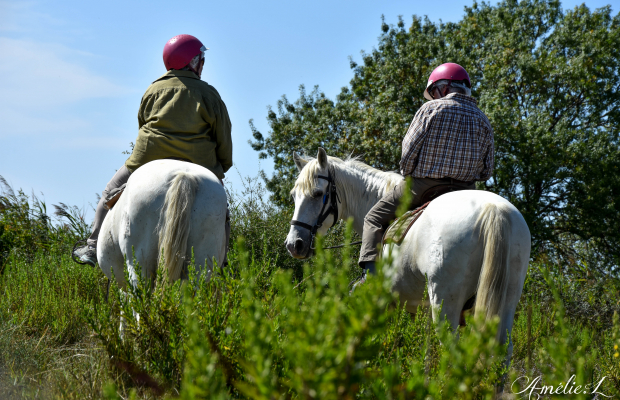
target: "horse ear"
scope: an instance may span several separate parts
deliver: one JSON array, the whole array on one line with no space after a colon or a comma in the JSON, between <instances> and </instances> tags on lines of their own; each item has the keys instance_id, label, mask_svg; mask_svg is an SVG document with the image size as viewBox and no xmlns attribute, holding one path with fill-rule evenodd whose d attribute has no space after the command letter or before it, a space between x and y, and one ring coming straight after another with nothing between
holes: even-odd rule
<instances>
[{"instance_id":1,"label":"horse ear","mask_svg":"<svg viewBox=\"0 0 620 400\"><path fill-rule=\"evenodd\" d=\"M297 152L293 151L293 157L295 164L300 172L308 162L308 161L302 158Z\"/></svg>"},{"instance_id":2,"label":"horse ear","mask_svg":"<svg viewBox=\"0 0 620 400\"><path fill-rule=\"evenodd\" d=\"M323 169L327 168L328 164L328 160L327 155L324 149L320 147L319 146L317 158L320 166L322 170Z\"/></svg>"}]
</instances>

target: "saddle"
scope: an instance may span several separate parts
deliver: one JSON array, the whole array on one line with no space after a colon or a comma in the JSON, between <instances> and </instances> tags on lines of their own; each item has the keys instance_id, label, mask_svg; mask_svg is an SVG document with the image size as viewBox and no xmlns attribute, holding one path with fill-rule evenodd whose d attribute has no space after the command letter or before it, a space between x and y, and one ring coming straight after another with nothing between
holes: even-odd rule
<instances>
[{"instance_id":1,"label":"saddle","mask_svg":"<svg viewBox=\"0 0 620 400\"><path fill-rule=\"evenodd\" d=\"M421 199L422 205L412 210L408 211L394 221L385 232L382 241L382 246L388 243L401 244L409 230L422 214L427 206L435 199L446 193L461 190L465 190L464 188L455 186L451 184L445 184L432 187L423 194Z\"/></svg>"},{"instance_id":2,"label":"saddle","mask_svg":"<svg viewBox=\"0 0 620 400\"><path fill-rule=\"evenodd\" d=\"M106 198L105 197L104 207L108 210L112 209L113 205L114 206L121 196L126 187L126 183L119 187L112 190L110 192Z\"/></svg>"}]
</instances>

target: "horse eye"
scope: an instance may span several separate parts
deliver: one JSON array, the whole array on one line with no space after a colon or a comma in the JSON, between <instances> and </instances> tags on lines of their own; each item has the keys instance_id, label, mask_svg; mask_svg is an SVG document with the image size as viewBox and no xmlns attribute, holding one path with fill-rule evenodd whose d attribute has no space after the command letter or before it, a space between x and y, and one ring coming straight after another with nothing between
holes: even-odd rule
<instances>
[{"instance_id":1,"label":"horse eye","mask_svg":"<svg viewBox=\"0 0 620 400\"><path fill-rule=\"evenodd\" d=\"M323 196L323 194L320 190L316 190L312 192L312 197L315 198L319 198Z\"/></svg>"}]
</instances>

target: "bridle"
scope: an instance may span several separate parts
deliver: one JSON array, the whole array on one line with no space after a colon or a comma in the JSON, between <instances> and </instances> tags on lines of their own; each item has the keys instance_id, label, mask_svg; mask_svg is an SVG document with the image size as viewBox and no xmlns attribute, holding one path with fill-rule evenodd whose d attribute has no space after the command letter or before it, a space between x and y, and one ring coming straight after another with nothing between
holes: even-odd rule
<instances>
[{"instance_id":1,"label":"bridle","mask_svg":"<svg viewBox=\"0 0 620 400\"><path fill-rule=\"evenodd\" d=\"M318 175L316 178L326 180L328 183L328 187L327 191L323 196L323 204L316 223L312 226L303 222L295 220L290 220L290 225L298 226L309 230L312 236L311 238L310 249L314 251L313 245L314 239L318 229L322 227L323 222L331 215L335 216L331 227L330 228L334 226L338 219L338 204L340 200L338 196L334 177L331 169L328 169L328 176Z\"/></svg>"}]
</instances>

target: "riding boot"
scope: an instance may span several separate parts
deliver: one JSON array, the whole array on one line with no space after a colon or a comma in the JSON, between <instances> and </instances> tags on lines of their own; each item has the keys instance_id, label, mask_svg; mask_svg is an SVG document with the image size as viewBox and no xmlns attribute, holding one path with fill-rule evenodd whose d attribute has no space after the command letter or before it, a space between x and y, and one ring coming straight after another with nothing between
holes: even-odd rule
<instances>
[{"instance_id":1,"label":"riding boot","mask_svg":"<svg viewBox=\"0 0 620 400\"><path fill-rule=\"evenodd\" d=\"M86 245L76 249L73 253L74 261L76 258L83 263L88 264L95 267L98 262L97 258L96 247L90 245Z\"/></svg>"},{"instance_id":2,"label":"riding boot","mask_svg":"<svg viewBox=\"0 0 620 400\"><path fill-rule=\"evenodd\" d=\"M91 234L87 241L89 246L96 249L99 232L108 211L105 206L106 199L111 191L118 188L127 182L131 174L131 172L123 165L118 170L106 186L105 190L103 192L99 202L96 208L95 217L93 223L93 229Z\"/></svg>"},{"instance_id":3,"label":"riding boot","mask_svg":"<svg viewBox=\"0 0 620 400\"><path fill-rule=\"evenodd\" d=\"M365 263L364 261L363 267L367 272L368 273L372 275L376 275L376 268L375 261L366 261Z\"/></svg>"},{"instance_id":4,"label":"riding boot","mask_svg":"<svg viewBox=\"0 0 620 400\"><path fill-rule=\"evenodd\" d=\"M362 275L353 285L350 291L350 295L354 292L356 288L365 283L369 275L376 275L376 266L375 261L367 261L362 264L362 268L363 270Z\"/></svg>"}]
</instances>

